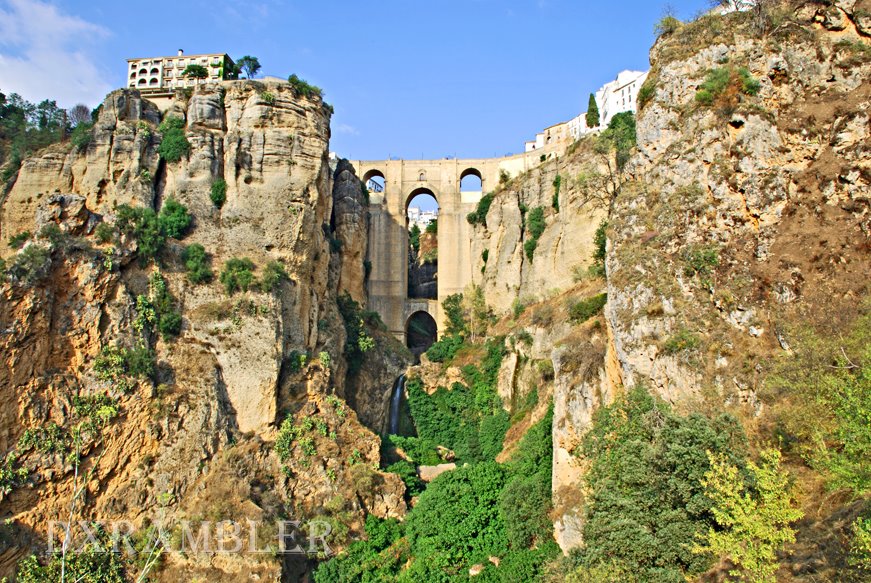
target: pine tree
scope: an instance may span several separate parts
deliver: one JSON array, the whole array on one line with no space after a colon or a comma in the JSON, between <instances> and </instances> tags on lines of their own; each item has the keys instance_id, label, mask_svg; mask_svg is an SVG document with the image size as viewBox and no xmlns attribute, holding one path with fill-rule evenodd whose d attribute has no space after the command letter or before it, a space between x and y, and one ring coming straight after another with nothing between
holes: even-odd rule
<instances>
[{"instance_id":1,"label":"pine tree","mask_svg":"<svg viewBox=\"0 0 871 583\"><path fill-rule=\"evenodd\" d=\"M589 99L588 110L586 114L586 122L587 126L591 128L600 126L600 115L597 103L595 97L595 95L591 93Z\"/></svg>"}]
</instances>

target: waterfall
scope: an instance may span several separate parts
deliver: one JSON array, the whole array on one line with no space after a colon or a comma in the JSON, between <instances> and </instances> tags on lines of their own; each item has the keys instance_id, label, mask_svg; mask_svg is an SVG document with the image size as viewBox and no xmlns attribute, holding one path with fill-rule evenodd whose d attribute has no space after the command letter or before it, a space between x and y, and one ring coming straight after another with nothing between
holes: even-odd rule
<instances>
[{"instance_id":1,"label":"waterfall","mask_svg":"<svg viewBox=\"0 0 871 583\"><path fill-rule=\"evenodd\" d=\"M388 430L389 434L397 434L399 427L399 421L400 407L402 396L405 386L405 375L403 374L398 377L395 382L391 399L389 414L389 421Z\"/></svg>"}]
</instances>

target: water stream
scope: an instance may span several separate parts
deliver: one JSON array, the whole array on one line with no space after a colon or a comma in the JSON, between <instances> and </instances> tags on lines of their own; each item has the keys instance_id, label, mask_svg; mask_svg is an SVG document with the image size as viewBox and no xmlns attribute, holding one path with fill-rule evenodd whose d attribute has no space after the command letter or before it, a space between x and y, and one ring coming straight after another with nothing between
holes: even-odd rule
<instances>
[{"instance_id":1,"label":"water stream","mask_svg":"<svg viewBox=\"0 0 871 583\"><path fill-rule=\"evenodd\" d=\"M399 430L399 423L400 409L402 397L405 387L405 375L403 374L396 379L393 390L390 403L388 430L389 434L397 434Z\"/></svg>"}]
</instances>

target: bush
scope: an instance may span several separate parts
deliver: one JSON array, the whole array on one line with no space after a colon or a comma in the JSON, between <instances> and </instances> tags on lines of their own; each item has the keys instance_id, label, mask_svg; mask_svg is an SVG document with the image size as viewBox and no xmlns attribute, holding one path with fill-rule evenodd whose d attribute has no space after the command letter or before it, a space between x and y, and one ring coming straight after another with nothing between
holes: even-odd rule
<instances>
[{"instance_id":1,"label":"bush","mask_svg":"<svg viewBox=\"0 0 871 583\"><path fill-rule=\"evenodd\" d=\"M464 345L464 340L461 336L455 335L451 335L443 337L433 344L426 352L428 359L433 362L441 363L450 362L453 358L458 350Z\"/></svg>"},{"instance_id":2,"label":"bush","mask_svg":"<svg viewBox=\"0 0 871 583\"><path fill-rule=\"evenodd\" d=\"M766 380L765 401L771 404L776 413L778 438L792 452L799 455L824 476L828 488L833 490L848 489L855 497L866 496L871 490L871 424L871 361L871 315L866 311L848 328L828 337L821 337L812 332L802 332L793 343L793 353L782 357L775 367L774 374Z\"/></svg>"},{"instance_id":3,"label":"bush","mask_svg":"<svg viewBox=\"0 0 871 583\"><path fill-rule=\"evenodd\" d=\"M213 274L209 265L210 261L209 257L203 246L199 244L193 244L185 247L182 256L186 269L188 279L193 283L197 284L211 281Z\"/></svg>"},{"instance_id":4,"label":"bush","mask_svg":"<svg viewBox=\"0 0 871 583\"><path fill-rule=\"evenodd\" d=\"M607 244L607 221L603 219L597 228L594 235L594 251L593 255L594 265L601 274L602 275L606 274L605 273L606 248Z\"/></svg>"},{"instance_id":5,"label":"bush","mask_svg":"<svg viewBox=\"0 0 871 583\"><path fill-rule=\"evenodd\" d=\"M137 310L141 309L145 313L140 313L135 326L139 328L141 333L147 327L155 325L165 341L169 341L180 333L182 322L182 317L174 307L174 301L168 289L166 281L159 272L155 271L149 279L149 297L140 296L137 300Z\"/></svg>"},{"instance_id":6,"label":"bush","mask_svg":"<svg viewBox=\"0 0 871 583\"><path fill-rule=\"evenodd\" d=\"M92 123L82 122L77 125L72 131L70 135L70 141L77 149L81 150L87 147L91 141L93 124Z\"/></svg>"},{"instance_id":7,"label":"bush","mask_svg":"<svg viewBox=\"0 0 871 583\"><path fill-rule=\"evenodd\" d=\"M260 99L265 103L272 106L275 102L275 95L268 91L264 91L260 93Z\"/></svg>"},{"instance_id":8,"label":"bush","mask_svg":"<svg viewBox=\"0 0 871 583\"><path fill-rule=\"evenodd\" d=\"M701 534L714 525L711 513L712 504L701 481L711 467L707 451L723 456L738 467L747 454L740 422L723 414L713 420L697 414L685 417L675 414L666 403L650 395L643 388L637 387L611 405L599 408L594 415L592 428L583 438L578 451L589 466L585 476L587 490L583 536L585 546L576 559L588 569L613 565L632 573L641 581L685 581L703 572L711 565L711 556L691 552L691 548Z\"/></svg>"},{"instance_id":9,"label":"bush","mask_svg":"<svg viewBox=\"0 0 871 583\"><path fill-rule=\"evenodd\" d=\"M537 239L529 239L524 242L524 250L525 254L529 261L533 261L535 251L537 248L537 243L538 243Z\"/></svg>"},{"instance_id":10,"label":"bush","mask_svg":"<svg viewBox=\"0 0 871 583\"><path fill-rule=\"evenodd\" d=\"M410 569L411 580L438 580L437 573L456 574L468 565L487 562L490 556L501 556L505 554L508 542L499 508L499 498L507 476L504 468L498 464L491 462L458 468L441 475L421 494L413 512L407 516L405 527L412 548L413 564ZM434 575L420 577L427 572Z\"/></svg>"},{"instance_id":11,"label":"bush","mask_svg":"<svg viewBox=\"0 0 871 583\"><path fill-rule=\"evenodd\" d=\"M442 303L443 308L447 320L445 332L445 335L465 336L468 331L469 323L463 307L463 293L456 293L448 296Z\"/></svg>"},{"instance_id":12,"label":"bush","mask_svg":"<svg viewBox=\"0 0 871 583\"><path fill-rule=\"evenodd\" d=\"M275 292L279 290L282 282L290 280L283 264L278 261L271 261L264 267L264 272L261 278L260 287L263 292Z\"/></svg>"},{"instance_id":13,"label":"bush","mask_svg":"<svg viewBox=\"0 0 871 583\"><path fill-rule=\"evenodd\" d=\"M227 182L221 178L212 182L210 193L210 198L216 208L221 209L226 201Z\"/></svg>"},{"instance_id":14,"label":"bush","mask_svg":"<svg viewBox=\"0 0 871 583\"><path fill-rule=\"evenodd\" d=\"M628 161L637 142L636 121L632 111L617 113L610 121L607 129L603 132L599 138L599 143L608 148L613 148L615 152L617 166L619 170L623 169Z\"/></svg>"},{"instance_id":15,"label":"bush","mask_svg":"<svg viewBox=\"0 0 871 583\"><path fill-rule=\"evenodd\" d=\"M677 31L681 27L683 23L673 15L667 14L660 19L654 26L654 34L656 38L660 37L667 34L671 34Z\"/></svg>"},{"instance_id":16,"label":"bush","mask_svg":"<svg viewBox=\"0 0 871 583\"><path fill-rule=\"evenodd\" d=\"M43 583L49 581L62 581L61 572L70 581L90 583L123 583L127 582L122 556L118 553L106 552L105 548L111 548L111 541L103 541L97 544L88 544L82 552L67 553L66 557L62 557L61 553L56 553L50 557L45 565L41 564L35 555L23 559L18 565L15 580L19 583Z\"/></svg>"},{"instance_id":17,"label":"bush","mask_svg":"<svg viewBox=\"0 0 871 583\"><path fill-rule=\"evenodd\" d=\"M100 222L95 229L94 233L98 243L103 244L111 242L115 235L115 228L107 222Z\"/></svg>"},{"instance_id":18,"label":"bush","mask_svg":"<svg viewBox=\"0 0 871 583\"><path fill-rule=\"evenodd\" d=\"M705 106L712 105L719 100L724 107L733 107L737 102L740 94L751 96L756 95L762 86L749 72L746 68L720 67L708 71L706 78L697 92L695 98L698 103Z\"/></svg>"},{"instance_id":19,"label":"bush","mask_svg":"<svg viewBox=\"0 0 871 583\"><path fill-rule=\"evenodd\" d=\"M295 74L289 76L288 80L296 96L308 98L316 97L322 99L323 97L323 93L322 89L316 86L312 85L301 79Z\"/></svg>"},{"instance_id":20,"label":"bush","mask_svg":"<svg viewBox=\"0 0 871 583\"><path fill-rule=\"evenodd\" d=\"M549 516L552 506L551 502L552 430L553 407L551 406L543 419L531 427L521 440L516 451L508 465L511 476L500 496L500 508L506 527L506 533L513 549L529 548L547 541L552 537L553 526Z\"/></svg>"},{"instance_id":21,"label":"bush","mask_svg":"<svg viewBox=\"0 0 871 583\"><path fill-rule=\"evenodd\" d=\"M639 111L645 107L653 98L655 96L657 79L656 77L650 74L639 90L637 97L637 102Z\"/></svg>"},{"instance_id":22,"label":"bush","mask_svg":"<svg viewBox=\"0 0 871 583\"><path fill-rule=\"evenodd\" d=\"M408 496L417 496L423 492L425 488L425 484L418 476L415 465L405 460L400 460L386 467L385 472L394 473L400 476L406 487L406 492Z\"/></svg>"},{"instance_id":23,"label":"bush","mask_svg":"<svg viewBox=\"0 0 871 583\"><path fill-rule=\"evenodd\" d=\"M31 236L31 232L27 231L22 232L10 237L8 243L10 247L17 250L22 248L23 246Z\"/></svg>"},{"instance_id":24,"label":"bush","mask_svg":"<svg viewBox=\"0 0 871 583\"><path fill-rule=\"evenodd\" d=\"M255 284L255 278L253 272L255 269L253 262L247 258L232 258L225 263L219 279L224 286L225 290L228 295L232 295L239 291L247 291Z\"/></svg>"},{"instance_id":25,"label":"bush","mask_svg":"<svg viewBox=\"0 0 871 583\"><path fill-rule=\"evenodd\" d=\"M712 511L716 525L708 528L702 544L695 544L693 553L708 554L728 558L736 568L729 572L732 576L760 583L776 583L775 574L779 567L778 556L785 544L795 542L795 531L788 525L803 517L803 512L794 507L788 474L780 470L780 452L769 448L760 453L761 464L747 463L747 477L724 456L708 453L710 467L701 483L705 488L705 494L713 503ZM747 487L748 480L753 485L752 490Z\"/></svg>"},{"instance_id":26,"label":"bush","mask_svg":"<svg viewBox=\"0 0 871 583\"><path fill-rule=\"evenodd\" d=\"M254 263L246 257L240 259L235 257L226 262L220 276L220 280L226 290L227 294L232 295L239 291L247 291L255 284L254 271Z\"/></svg>"},{"instance_id":27,"label":"bush","mask_svg":"<svg viewBox=\"0 0 871 583\"><path fill-rule=\"evenodd\" d=\"M529 213L527 219L527 228L531 236L536 239L540 238L545 229L544 208L539 206L532 209Z\"/></svg>"},{"instance_id":28,"label":"bush","mask_svg":"<svg viewBox=\"0 0 871 583\"><path fill-rule=\"evenodd\" d=\"M467 215L467 221L472 225L483 225L486 229L486 218L495 196L493 193L489 193L482 196L477 205L476 210Z\"/></svg>"},{"instance_id":29,"label":"bush","mask_svg":"<svg viewBox=\"0 0 871 583\"><path fill-rule=\"evenodd\" d=\"M166 237L160 226L157 215L151 208L143 207L134 207L124 204L118 207L116 213L116 225L119 231L136 241L138 247L137 254L142 265L149 261L155 259L162 249L165 243Z\"/></svg>"},{"instance_id":30,"label":"bush","mask_svg":"<svg viewBox=\"0 0 871 583\"><path fill-rule=\"evenodd\" d=\"M170 163L176 162L187 156L190 151L190 144L185 135L185 122L181 117L171 116L165 119L159 126L158 130L162 135L162 139L158 148L158 152L161 158Z\"/></svg>"},{"instance_id":31,"label":"bush","mask_svg":"<svg viewBox=\"0 0 871 583\"><path fill-rule=\"evenodd\" d=\"M356 373L362 365L364 353L373 348L375 344L373 340L366 330L362 311L359 304L346 292L337 298L339 311L342 316L346 333L346 340L344 348L344 354L349 364L349 372Z\"/></svg>"},{"instance_id":32,"label":"bush","mask_svg":"<svg viewBox=\"0 0 871 583\"><path fill-rule=\"evenodd\" d=\"M31 244L17 254L5 268L5 273L7 277L27 285L32 285L47 275L49 269L51 264L51 251L47 248L39 245Z\"/></svg>"},{"instance_id":33,"label":"bush","mask_svg":"<svg viewBox=\"0 0 871 583\"><path fill-rule=\"evenodd\" d=\"M579 301L573 304L569 310L571 320L577 323L583 323L599 313L603 308L607 301L607 294L603 293Z\"/></svg>"},{"instance_id":34,"label":"bush","mask_svg":"<svg viewBox=\"0 0 871 583\"><path fill-rule=\"evenodd\" d=\"M139 346L129 349L115 345L104 347L100 354L95 359L93 369L98 379L110 382L123 391L128 391L133 388L136 380L150 378L154 373L155 354L145 346Z\"/></svg>"},{"instance_id":35,"label":"bush","mask_svg":"<svg viewBox=\"0 0 871 583\"><path fill-rule=\"evenodd\" d=\"M168 198L163 205L158 216L158 222L162 233L167 237L177 239L181 239L189 229L192 222L192 217L188 212L187 208L173 198Z\"/></svg>"},{"instance_id":36,"label":"bush","mask_svg":"<svg viewBox=\"0 0 871 583\"><path fill-rule=\"evenodd\" d=\"M663 347L664 353L670 355L692 351L698 349L701 343L697 335L685 328L682 328L667 339Z\"/></svg>"}]
</instances>

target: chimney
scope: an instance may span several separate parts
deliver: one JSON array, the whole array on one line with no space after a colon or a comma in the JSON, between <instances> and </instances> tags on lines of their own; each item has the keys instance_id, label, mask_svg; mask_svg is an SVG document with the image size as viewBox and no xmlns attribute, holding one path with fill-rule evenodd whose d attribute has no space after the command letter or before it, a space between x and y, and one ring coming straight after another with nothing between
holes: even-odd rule
<instances>
[{"instance_id":1,"label":"chimney","mask_svg":"<svg viewBox=\"0 0 871 583\"><path fill-rule=\"evenodd\" d=\"M184 54L184 53L183 49L178 49L178 56L183 56Z\"/></svg>"}]
</instances>

